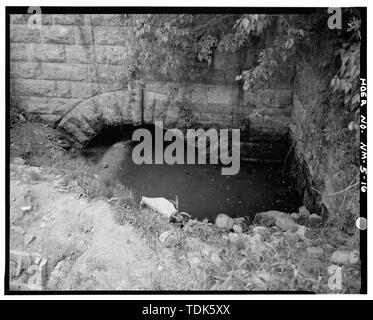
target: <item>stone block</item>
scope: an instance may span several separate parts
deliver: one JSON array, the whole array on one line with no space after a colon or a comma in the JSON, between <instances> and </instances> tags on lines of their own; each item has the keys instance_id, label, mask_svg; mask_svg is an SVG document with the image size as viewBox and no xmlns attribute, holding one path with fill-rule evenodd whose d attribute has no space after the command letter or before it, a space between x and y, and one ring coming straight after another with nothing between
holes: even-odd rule
<instances>
[{"instance_id":1,"label":"stone block","mask_svg":"<svg viewBox=\"0 0 373 320\"><path fill-rule=\"evenodd\" d=\"M123 46L95 46L94 48L94 52L95 60L97 63L104 64L114 64L112 65L118 64L123 65L124 62L127 56L128 52L127 48Z\"/></svg>"},{"instance_id":2,"label":"stone block","mask_svg":"<svg viewBox=\"0 0 373 320\"><path fill-rule=\"evenodd\" d=\"M84 64L77 64L55 63L19 62L12 62L10 65L10 74L11 78L41 79L50 80L68 80L79 81L89 79L90 75L88 65Z\"/></svg>"},{"instance_id":3,"label":"stone block","mask_svg":"<svg viewBox=\"0 0 373 320\"><path fill-rule=\"evenodd\" d=\"M90 25L95 26L105 26L106 24L105 14L91 14L90 17Z\"/></svg>"},{"instance_id":4,"label":"stone block","mask_svg":"<svg viewBox=\"0 0 373 320\"><path fill-rule=\"evenodd\" d=\"M184 92L183 97L188 99L192 104L208 104L208 93L209 87L205 86L191 86L190 88L186 89L185 94ZM179 90L182 91L184 90Z\"/></svg>"},{"instance_id":5,"label":"stone block","mask_svg":"<svg viewBox=\"0 0 373 320\"><path fill-rule=\"evenodd\" d=\"M64 45L58 44L31 44L27 45L27 53L30 61L53 62L65 62L66 60L66 55Z\"/></svg>"},{"instance_id":6,"label":"stone block","mask_svg":"<svg viewBox=\"0 0 373 320\"><path fill-rule=\"evenodd\" d=\"M10 60L15 61L27 61L27 55L26 46L25 44L17 43L11 43L10 46Z\"/></svg>"},{"instance_id":7,"label":"stone block","mask_svg":"<svg viewBox=\"0 0 373 320\"><path fill-rule=\"evenodd\" d=\"M85 23L83 14L54 14L53 17L53 23L56 25L84 25Z\"/></svg>"},{"instance_id":8,"label":"stone block","mask_svg":"<svg viewBox=\"0 0 373 320\"><path fill-rule=\"evenodd\" d=\"M75 26L74 28L75 38L76 44L85 45L93 44L93 41L92 28L88 26Z\"/></svg>"},{"instance_id":9,"label":"stone block","mask_svg":"<svg viewBox=\"0 0 373 320\"><path fill-rule=\"evenodd\" d=\"M113 26L128 26L129 24L129 19L128 19L126 14L107 14L106 17L106 25Z\"/></svg>"},{"instance_id":10,"label":"stone block","mask_svg":"<svg viewBox=\"0 0 373 320\"><path fill-rule=\"evenodd\" d=\"M51 97L71 97L70 87L70 83L65 81L51 81L47 80L25 79L11 79L11 93L14 95L28 96Z\"/></svg>"},{"instance_id":11,"label":"stone block","mask_svg":"<svg viewBox=\"0 0 373 320\"><path fill-rule=\"evenodd\" d=\"M111 65L98 64L93 66L93 65L89 67L90 69L89 73L91 81L102 82L102 83L123 82L127 82L127 75L124 69L117 66Z\"/></svg>"},{"instance_id":12,"label":"stone block","mask_svg":"<svg viewBox=\"0 0 373 320\"><path fill-rule=\"evenodd\" d=\"M13 24L15 25L10 25L9 32L10 30L10 42L27 43L40 43L41 41L40 29L32 29L27 26L28 25L17 25Z\"/></svg>"},{"instance_id":13,"label":"stone block","mask_svg":"<svg viewBox=\"0 0 373 320\"><path fill-rule=\"evenodd\" d=\"M97 83L87 82L82 82L74 81L76 82L71 82L71 89L72 97L75 98L89 98L94 96L100 93L101 91L100 87Z\"/></svg>"},{"instance_id":14,"label":"stone block","mask_svg":"<svg viewBox=\"0 0 373 320\"><path fill-rule=\"evenodd\" d=\"M45 43L69 44L74 44L75 42L74 27L70 26L52 25L54 26L43 26L41 29L41 36L44 44Z\"/></svg>"},{"instance_id":15,"label":"stone block","mask_svg":"<svg viewBox=\"0 0 373 320\"><path fill-rule=\"evenodd\" d=\"M30 15L26 14L11 14L10 17L10 23L13 24L27 24L28 20L28 19Z\"/></svg>"},{"instance_id":16,"label":"stone block","mask_svg":"<svg viewBox=\"0 0 373 320\"><path fill-rule=\"evenodd\" d=\"M94 55L93 50L91 46L71 45L66 45L67 61L73 63L92 63L94 60Z\"/></svg>"},{"instance_id":17,"label":"stone block","mask_svg":"<svg viewBox=\"0 0 373 320\"><path fill-rule=\"evenodd\" d=\"M31 113L48 115L46 114L55 115L65 115L82 100L78 99L58 98L39 97L18 96L14 97L21 107Z\"/></svg>"},{"instance_id":18,"label":"stone block","mask_svg":"<svg viewBox=\"0 0 373 320\"><path fill-rule=\"evenodd\" d=\"M233 87L221 86L209 86L208 91L208 103L215 104L221 104L232 105L238 93L238 89Z\"/></svg>"},{"instance_id":19,"label":"stone block","mask_svg":"<svg viewBox=\"0 0 373 320\"><path fill-rule=\"evenodd\" d=\"M11 24L19 24L28 25L30 17L33 15L31 14L18 14L14 15L11 15ZM53 23L52 15L50 14L43 14L42 12L41 17L41 21L42 25L52 25ZM33 20L30 20L30 24L32 21Z\"/></svg>"},{"instance_id":20,"label":"stone block","mask_svg":"<svg viewBox=\"0 0 373 320\"><path fill-rule=\"evenodd\" d=\"M125 27L108 27L96 26L98 27L93 27L95 43L97 45L115 45L124 46L128 44L129 38L129 29Z\"/></svg>"}]
</instances>

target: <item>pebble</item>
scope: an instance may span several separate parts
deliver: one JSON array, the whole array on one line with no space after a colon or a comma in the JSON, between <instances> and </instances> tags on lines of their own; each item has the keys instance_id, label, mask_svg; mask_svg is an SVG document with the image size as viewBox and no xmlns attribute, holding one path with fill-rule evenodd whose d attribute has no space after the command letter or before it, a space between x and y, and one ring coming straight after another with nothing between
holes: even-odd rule
<instances>
[{"instance_id":1,"label":"pebble","mask_svg":"<svg viewBox=\"0 0 373 320\"><path fill-rule=\"evenodd\" d=\"M268 230L267 229L267 228L263 226L257 226L253 228L253 233L262 233Z\"/></svg>"},{"instance_id":2,"label":"pebble","mask_svg":"<svg viewBox=\"0 0 373 320\"><path fill-rule=\"evenodd\" d=\"M348 265L357 264L359 261L359 252L356 250L350 251L352 252L339 250L333 253L331 257L331 261L334 263Z\"/></svg>"},{"instance_id":3,"label":"pebble","mask_svg":"<svg viewBox=\"0 0 373 320\"><path fill-rule=\"evenodd\" d=\"M301 225L299 226L298 227L298 228L296 232L299 236L301 240L305 241L306 240L306 236L305 235L308 229L306 226Z\"/></svg>"},{"instance_id":4,"label":"pebble","mask_svg":"<svg viewBox=\"0 0 373 320\"><path fill-rule=\"evenodd\" d=\"M322 220L321 216L318 215L314 213L310 215L309 218L311 220L322 221Z\"/></svg>"},{"instance_id":5,"label":"pebble","mask_svg":"<svg viewBox=\"0 0 373 320\"><path fill-rule=\"evenodd\" d=\"M23 213L26 213L32 211L32 206L24 206L20 208Z\"/></svg>"},{"instance_id":6,"label":"pebble","mask_svg":"<svg viewBox=\"0 0 373 320\"><path fill-rule=\"evenodd\" d=\"M81 252L81 253L85 252L88 248L87 244L82 240L80 241L79 241L75 248L77 250Z\"/></svg>"},{"instance_id":7,"label":"pebble","mask_svg":"<svg viewBox=\"0 0 373 320\"><path fill-rule=\"evenodd\" d=\"M292 218L288 217L280 217L278 218L277 218L275 223L277 227L284 231L289 231L287 230L295 231L298 229L298 225L297 224Z\"/></svg>"},{"instance_id":8,"label":"pebble","mask_svg":"<svg viewBox=\"0 0 373 320\"><path fill-rule=\"evenodd\" d=\"M298 220L300 218L300 214L295 212L291 214L290 217L294 219L294 220Z\"/></svg>"},{"instance_id":9,"label":"pebble","mask_svg":"<svg viewBox=\"0 0 373 320\"><path fill-rule=\"evenodd\" d=\"M233 231L236 233L243 233L243 231L242 226L238 224L234 224L233 227Z\"/></svg>"},{"instance_id":10,"label":"pebble","mask_svg":"<svg viewBox=\"0 0 373 320\"><path fill-rule=\"evenodd\" d=\"M170 235L171 232L170 231L166 231L162 233L161 234L159 237L159 241L160 239L161 244L165 243L167 239Z\"/></svg>"},{"instance_id":11,"label":"pebble","mask_svg":"<svg viewBox=\"0 0 373 320\"><path fill-rule=\"evenodd\" d=\"M193 268L197 267L200 263L200 258L195 255L192 253L188 253L187 256L188 261L191 267Z\"/></svg>"},{"instance_id":12,"label":"pebble","mask_svg":"<svg viewBox=\"0 0 373 320\"><path fill-rule=\"evenodd\" d=\"M295 243L301 240L300 236L295 232L291 232L287 231L286 233L285 231L284 238L285 240L290 243Z\"/></svg>"},{"instance_id":13,"label":"pebble","mask_svg":"<svg viewBox=\"0 0 373 320\"><path fill-rule=\"evenodd\" d=\"M298 211L300 216L301 217L308 218L310 216L310 212L309 211L305 206L301 206Z\"/></svg>"},{"instance_id":14,"label":"pebble","mask_svg":"<svg viewBox=\"0 0 373 320\"><path fill-rule=\"evenodd\" d=\"M27 232L22 228L17 226L13 226L12 224L11 229L11 230L15 231L15 232L20 234L23 235Z\"/></svg>"},{"instance_id":15,"label":"pebble","mask_svg":"<svg viewBox=\"0 0 373 320\"><path fill-rule=\"evenodd\" d=\"M323 248L317 247L308 247L307 250L307 252L310 257L317 258L321 257L323 254Z\"/></svg>"},{"instance_id":16,"label":"pebble","mask_svg":"<svg viewBox=\"0 0 373 320\"><path fill-rule=\"evenodd\" d=\"M26 161L23 159L19 157L17 157L13 159L13 163L19 165L26 165Z\"/></svg>"}]
</instances>

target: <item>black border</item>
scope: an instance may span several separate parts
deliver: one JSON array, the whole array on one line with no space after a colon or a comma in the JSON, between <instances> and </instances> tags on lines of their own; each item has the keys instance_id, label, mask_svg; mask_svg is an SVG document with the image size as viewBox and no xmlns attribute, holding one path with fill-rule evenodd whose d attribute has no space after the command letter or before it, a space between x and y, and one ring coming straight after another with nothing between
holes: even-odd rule
<instances>
[{"instance_id":1,"label":"black border","mask_svg":"<svg viewBox=\"0 0 373 320\"><path fill-rule=\"evenodd\" d=\"M10 19L10 14L27 14L28 7L11 7L7 6L5 11L6 49L6 66L5 70L6 96L5 102L6 106L6 130L5 134L6 140L5 179L6 201L5 210L6 208L5 221L6 226L5 235L5 258L4 295L11 295L84 295L150 295L159 294L163 295L178 294L187 295L200 294L209 295L256 294L260 295L267 294L313 294L312 292L300 291L205 291L198 290L194 291L157 291L153 290L145 291L109 291L104 290L90 291L9 291L9 284L10 214L10 128L9 120L10 110L10 43L9 39ZM318 9L327 9L327 7L145 7L41 7L43 13L50 14L98 14L133 13L151 13L155 14L178 13L206 13L204 14L235 13L276 14L309 14L313 13ZM367 7L355 7L360 9L362 21L361 30L361 56L360 77L366 79L367 71ZM361 282L361 294L367 294L367 231L363 229L360 233ZM367 192L360 191L360 216L367 218ZM367 129L361 132L360 141L367 144ZM361 110L361 115L367 117L367 107ZM359 179L362 180L362 173Z\"/></svg>"}]
</instances>

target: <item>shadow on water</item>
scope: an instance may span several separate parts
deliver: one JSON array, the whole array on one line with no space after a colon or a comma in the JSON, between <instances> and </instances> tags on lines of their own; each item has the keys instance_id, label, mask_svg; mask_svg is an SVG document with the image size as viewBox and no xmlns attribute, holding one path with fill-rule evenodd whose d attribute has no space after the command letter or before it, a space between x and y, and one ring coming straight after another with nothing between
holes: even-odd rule
<instances>
[{"instance_id":1,"label":"shadow on water","mask_svg":"<svg viewBox=\"0 0 373 320\"><path fill-rule=\"evenodd\" d=\"M235 175L225 176L221 174L221 164L205 164L177 164L173 165L163 164L147 164L137 165L128 160L120 166L124 168L119 172L119 181L124 185L133 189L139 196L156 197L164 197L168 199L175 199L176 194L179 200L179 209L188 213L198 219L208 218L212 222L219 213L224 213L233 217L246 216L252 216L259 212L270 210L278 210L291 213L298 210L300 202L295 192L291 186L288 172L284 172L284 163L245 162L241 160L239 173ZM117 141L131 139L132 133L135 128L130 127L107 128L103 130L101 134L94 139L84 151L85 155L97 163L108 148ZM151 131L154 139L154 127L147 127ZM138 142L131 142L133 147ZM153 149L153 162L154 160L154 147Z\"/></svg>"}]
</instances>

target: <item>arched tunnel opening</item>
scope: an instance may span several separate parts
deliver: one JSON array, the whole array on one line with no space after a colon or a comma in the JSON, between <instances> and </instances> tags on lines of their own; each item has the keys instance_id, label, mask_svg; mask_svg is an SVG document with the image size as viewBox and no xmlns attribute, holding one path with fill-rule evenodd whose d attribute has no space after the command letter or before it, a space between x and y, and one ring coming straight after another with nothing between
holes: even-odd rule
<instances>
[{"instance_id":1,"label":"arched tunnel opening","mask_svg":"<svg viewBox=\"0 0 373 320\"><path fill-rule=\"evenodd\" d=\"M250 161L240 160L240 168L238 173L234 175L221 175L222 163L211 164L207 158L206 164L173 164L154 164L154 157L154 125L139 126L127 125L104 127L101 131L81 152L82 156L91 161L94 165L98 174L103 176L106 183L111 184L121 184L133 190L138 197L163 197L170 200L178 199L180 211L186 212L194 218L201 220L206 218L213 222L218 214L223 213L233 217L254 217L256 213L271 210L277 210L290 213L296 212L301 204L300 198L292 184L290 175L291 163L291 151L283 160L278 162ZM152 164L135 164L132 159L133 148L140 143L131 140L134 131L141 128L149 130L153 139L153 160ZM164 142L164 150L172 142ZM186 141L184 140L184 146L186 151Z\"/></svg>"}]
</instances>

